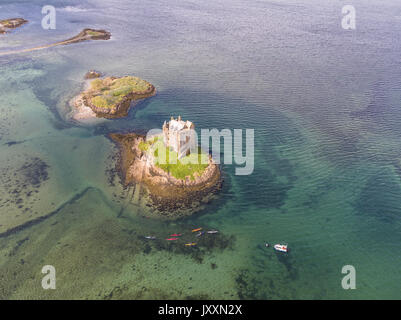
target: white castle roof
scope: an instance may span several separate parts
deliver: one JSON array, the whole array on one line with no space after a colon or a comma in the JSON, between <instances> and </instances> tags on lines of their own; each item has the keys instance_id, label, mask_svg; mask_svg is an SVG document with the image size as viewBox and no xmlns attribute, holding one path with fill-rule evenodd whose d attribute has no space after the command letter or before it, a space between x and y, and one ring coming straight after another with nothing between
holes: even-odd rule
<instances>
[{"instance_id":1,"label":"white castle roof","mask_svg":"<svg viewBox=\"0 0 401 320\"><path fill-rule=\"evenodd\" d=\"M188 121L176 120L174 119L169 121L169 129L175 131L179 131L185 128L190 128L192 122Z\"/></svg>"}]
</instances>

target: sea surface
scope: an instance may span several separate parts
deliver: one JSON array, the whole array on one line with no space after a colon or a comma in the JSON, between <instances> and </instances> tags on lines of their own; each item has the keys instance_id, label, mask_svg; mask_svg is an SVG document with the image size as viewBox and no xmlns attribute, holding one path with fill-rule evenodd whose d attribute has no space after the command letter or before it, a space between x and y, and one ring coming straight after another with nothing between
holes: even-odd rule
<instances>
[{"instance_id":1,"label":"sea surface","mask_svg":"<svg viewBox=\"0 0 401 320\"><path fill-rule=\"evenodd\" d=\"M351 1L356 10L356 30L343 30L341 25L343 1L301 0L164 0L8 1L0 0L0 19L22 16L31 22L5 35L0 35L0 52L34 47L70 38L86 27L109 30L113 36L110 40L86 42L27 53L0 56L0 299L401 299L401 3L397 1ZM151 128L160 128L164 120L177 115L194 122L197 128L255 129L255 168L250 176L235 175L235 165L223 164L224 185L222 192L199 213L189 218L172 222L148 218L139 198L132 201L132 188L123 189L115 172L117 149L106 135L111 132L145 131ZM109 76L136 75L154 84L158 93L132 110L127 118L83 125L70 121L68 101L82 90L84 74L93 68ZM182 243L166 244L163 239L171 233L188 233L195 227L220 230L215 244L204 247L184 248ZM42 30L42 7L49 4L56 6L56 30ZM57 286L55 290L44 290L41 285L44 265L55 266ZM353 265L356 271L356 290L344 290L341 285L344 265ZM289 254L279 254L263 245L267 243L289 243ZM157 236L156 242L143 240L146 235Z\"/></svg>"}]
</instances>

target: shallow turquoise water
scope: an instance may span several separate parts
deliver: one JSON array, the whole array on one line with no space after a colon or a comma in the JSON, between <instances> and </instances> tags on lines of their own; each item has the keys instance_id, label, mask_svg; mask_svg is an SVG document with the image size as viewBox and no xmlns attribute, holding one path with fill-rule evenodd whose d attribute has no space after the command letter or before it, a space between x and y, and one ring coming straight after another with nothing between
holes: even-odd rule
<instances>
[{"instance_id":1,"label":"shallow turquoise water","mask_svg":"<svg viewBox=\"0 0 401 320\"><path fill-rule=\"evenodd\" d=\"M0 49L30 47L68 38L86 27L105 28L113 34L111 41L84 43L9 57L0 57L0 145L2 193L0 212L3 224L32 215L53 214L39 223L0 237L0 297L5 298L157 298L354 299L399 299L400 267L401 170L400 131L401 73L399 59L401 6L393 0L385 4L357 1L357 30L345 31L340 28L341 2L315 1L232 1L176 1L76 1L57 1L57 30L43 31L40 26L42 1L1 2L0 18L21 15L33 22L0 40ZM208 205L201 214L173 223L155 221L141 217L140 210L126 204L127 191L109 184L107 169L113 168L115 148L105 136L108 132L138 130L160 127L164 120L178 114L193 121L198 128L255 128L255 170L251 176L235 176L233 166L224 165L225 182L221 197ZM67 121L67 101L80 91L84 72L95 68L109 75L132 74L153 82L159 94L144 102L125 119L103 122L93 126L80 126ZM216 228L232 240L227 248L211 248L199 256L189 251L144 243L140 237L151 232L161 236L201 225ZM41 266L53 264L57 271L57 290L51 292L40 289ZM342 290L341 267L354 264L357 272L357 290ZM35 157L47 164L47 177L37 186L23 165L33 163L34 174L42 169ZM291 253L285 257L263 247L264 242L283 242L289 242ZM22 189L20 203L12 192ZM24 192L32 189L35 196L26 196ZM28 186L20 185L25 178Z\"/></svg>"}]
</instances>

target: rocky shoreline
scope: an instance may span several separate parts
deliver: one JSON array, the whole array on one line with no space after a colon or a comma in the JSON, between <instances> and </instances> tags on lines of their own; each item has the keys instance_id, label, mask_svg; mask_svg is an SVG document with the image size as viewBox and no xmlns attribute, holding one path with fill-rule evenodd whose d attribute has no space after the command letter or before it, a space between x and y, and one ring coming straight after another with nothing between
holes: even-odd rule
<instances>
[{"instance_id":1,"label":"rocky shoreline","mask_svg":"<svg viewBox=\"0 0 401 320\"><path fill-rule=\"evenodd\" d=\"M71 106L72 110L71 114L71 118L79 122L87 120L89 120L97 118L96 114L89 106L85 105L83 99L82 94L79 95L70 100L69 105Z\"/></svg>"},{"instance_id":2,"label":"rocky shoreline","mask_svg":"<svg viewBox=\"0 0 401 320\"><path fill-rule=\"evenodd\" d=\"M120 152L120 157L117 169L120 173L122 182L126 186L131 184L140 183L145 186L149 196L149 206L165 218L174 219L190 215L202 209L202 205L210 201L221 188L222 184L222 179L219 166L210 158L208 167L204 171L201 176L197 176L192 180L188 177L184 180L175 178L163 170L155 166L146 154L139 148L139 144L145 140L145 136L133 133L121 134L113 133L108 136L118 145Z\"/></svg>"}]
</instances>

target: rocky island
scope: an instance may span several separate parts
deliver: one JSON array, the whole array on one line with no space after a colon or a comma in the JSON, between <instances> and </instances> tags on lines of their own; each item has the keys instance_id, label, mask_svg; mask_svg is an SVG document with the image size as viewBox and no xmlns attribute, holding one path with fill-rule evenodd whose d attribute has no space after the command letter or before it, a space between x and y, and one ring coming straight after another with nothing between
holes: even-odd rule
<instances>
[{"instance_id":1,"label":"rocky island","mask_svg":"<svg viewBox=\"0 0 401 320\"><path fill-rule=\"evenodd\" d=\"M152 207L163 218L174 219L189 215L201 209L203 204L208 202L220 190L222 183L220 169L209 154L204 152L200 147L196 148L197 152L190 152L192 142L191 139L184 139L185 143L174 143L176 137L189 129L193 129L193 124L188 121L184 122L179 117L178 120L172 119L163 126L163 134L145 138L145 136L133 133L121 134L110 134L111 139L118 144L120 151L120 160L118 166L124 186L140 183L144 185L149 197L148 206Z\"/></svg>"},{"instance_id":2,"label":"rocky island","mask_svg":"<svg viewBox=\"0 0 401 320\"><path fill-rule=\"evenodd\" d=\"M10 19L0 20L0 34L2 34L7 33L8 29L14 29L19 27L28 22L28 21L22 18L12 18Z\"/></svg>"},{"instance_id":3,"label":"rocky island","mask_svg":"<svg viewBox=\"0 0 401 320\"><path fill-rule=\"evenodd\" d=\"M155 87L150 83L137 77L129 76L119 77L111 77L99 78L100 74L92 72L86 74L85 78L96 78L88 83L86 90L71 101L72 107L76 109L72 118L76 120L82 120L96 117L103 118L120 118L126 116L132 104L132 101L137 101L155 95L156 91Z\"/></svg>"},{"instance_id":4,"label":"rocky island","mask_svg":"<svg viewBox=\"0 0 401 320\"><path fill-rule=\"evenodd\" d=\"M79 33L75 36L71 38L57 43L58 44L68 44L80 42L90 40L109 40L111 37L111 33L105 30L99 30L87 28L85 29L84 29Z\"/></svg>"}]
</instances>

